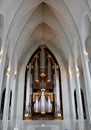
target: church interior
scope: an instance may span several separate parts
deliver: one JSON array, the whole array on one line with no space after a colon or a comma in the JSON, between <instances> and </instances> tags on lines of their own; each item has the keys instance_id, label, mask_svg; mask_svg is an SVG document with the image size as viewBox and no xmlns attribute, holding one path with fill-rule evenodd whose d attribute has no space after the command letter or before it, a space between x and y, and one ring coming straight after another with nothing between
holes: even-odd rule
<instances>
[{"instance_id":1,"label":"church interior","mask_svg":"<svg viewBox=\"0 0 91 130\"><path fill-rule=\"evenodd\" d=\"M0 0L0 130L91 130L91 49L91 0L30 0Z\"/></svg>"}]
</instances>

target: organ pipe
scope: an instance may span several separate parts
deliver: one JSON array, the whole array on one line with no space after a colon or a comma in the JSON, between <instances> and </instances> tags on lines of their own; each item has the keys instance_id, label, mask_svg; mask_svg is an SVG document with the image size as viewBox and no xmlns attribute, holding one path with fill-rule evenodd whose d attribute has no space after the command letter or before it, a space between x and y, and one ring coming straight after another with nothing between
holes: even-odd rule
<instances>
[{"instance_id":1,"label":"organ pipe","mask_svg":"<svg viewBox=\"0 0 91 130\"><path fill-rule=\"evenodd\" d=\"M30 113L30 105L31 101L30 98L31 100L30 90L31 92L30 87L30 81L31 83L30 74L30 70L27 70L27 80L26 93L26 102L25 109L26 113Z\"/></svg>"},{"instance_id":2,"label":"organ pipe","mask_svg":"<svg viewBox=\"0 0 91 130\"><path fill-rule=\"evenodd\" d=\"M55 110L56 114L60 114L58 115L62 114L60 113L61 109L60 104L60 90L59 77L59 70L57 70L57 65L55 63L55 81L54 79L55 85Z\"/></svg>"},{"instance_id":3,"label":"organ pipe","mask_svg":"<svg viewBox=\"0 0 91 130\"><path fill-rule=\"evenodd\" d=\"M51 65L50 58L48 58L48 62L47 73L47 82L50 82L51 80Z\"/></svg>"},{"instance_id":4,"label":"organ pipe","mask_svg":"<svg viewBox=\"0 0 91 130\"><path fill-rule=\"evenodd\" d=\"M45 89L41 89L41 114L45 114L45 97L44 93Z\"/></svg>"},{"instance_id":5,"label":"organ pipe","mask_svg":"<svg viewBox=\"0 0 91 130\"><path fill-rule=\"evenodd\" d=\"M50 95L48 95L48 112L52 112L52 104L50 100Z\"/></svg>"},{"instance_id":6,"label":"organ pipe","mask_svg":"<svg viewBox=\"0 0 91 130\"><path fill-rule=\"evenodd\" d=\"M45 110L48 111L48 100L46 98L45 103Z\"/></svg>"},{"instance_id":7,"label":"organ pipe","mask_svg":"<svg viewBox=\"0 0 91 130\"><path fill-rule=\"evenodd\" d=\"M45 46L41 46L40 59L40 75L43 79L46 75L46 57L45 50Z\"/></svg>"},{"instance_id":8,"label":"organ pipe","mask_svg":"<svg viewBox=\"0 0 91 130\"><path fill-rule=\"evenodd\" d=\"M36 56L34 67L34 80L37 82L39 82L39 71L38 60L38 56Z\"/></svg>"},{"instance_id":9,"label":"organ pipe","mask_svg":"<svg viewBox=\"0 0 91 130\"><path fill-rule=\"evenodd\" d=\"M37 112L35 113L39 112L39 105L38 96L36 96L36 100L34 106L34 112Z\"/></svg>"}]
</instances>

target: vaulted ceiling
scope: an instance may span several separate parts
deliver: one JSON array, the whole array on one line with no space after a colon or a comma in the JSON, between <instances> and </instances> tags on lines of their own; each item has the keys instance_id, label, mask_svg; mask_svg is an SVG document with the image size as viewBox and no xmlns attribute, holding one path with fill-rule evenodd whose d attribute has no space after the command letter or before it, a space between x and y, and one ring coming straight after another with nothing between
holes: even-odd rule
<instances>
[{"instance_id":1,"label":"vaulted ceiling","mask_svg":"<svg viewBox=\"0 0 91 130\"><path fill-rule=\"evenodd\" d=\"M31 46L35 45L46 44L47 46L54 47L61 55L65 63L67 61L70 55L72 55L73 56L75 51L77 52L78 45L81 41L80 40L83 34L82 29L83 31L83 19L85 15L86 14L91 15L90 12L91 3L90 0L80 0L79 2L76 0L6 0L2 0L1 3L0 7L0 11L4 18L4 25L1 24L2 22L1 20L0 26L4 26L4 35L2 39L6 36L7 43L9 47L9 52L7 52L10 58L17 58L19 62L26 54L30 50Z\"/></svg>"}]
</instances>

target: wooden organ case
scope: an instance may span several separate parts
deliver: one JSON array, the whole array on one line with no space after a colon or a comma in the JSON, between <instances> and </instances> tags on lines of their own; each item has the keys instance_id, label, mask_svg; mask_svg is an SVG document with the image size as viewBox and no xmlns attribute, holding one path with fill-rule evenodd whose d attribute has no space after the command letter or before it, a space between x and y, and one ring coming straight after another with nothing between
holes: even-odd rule
<instances>
[{"instance_id":1,"label":"wooden organ case","mask_svg":"<svg viewBox=\"0 0 91 130\"><path fill-rule=\"evenodd\" d=\"M32 119L33 120L43 120L59 119L63 119L62 99L61 86L61 81L60 70L57 62L55 58L51 52L48 49L45 45L41 45L33 55L29 61L29 62L26 68L25 83L25 90L24 107L24 117L23 115L24 120Z\"/></svg>"}]
</instances>

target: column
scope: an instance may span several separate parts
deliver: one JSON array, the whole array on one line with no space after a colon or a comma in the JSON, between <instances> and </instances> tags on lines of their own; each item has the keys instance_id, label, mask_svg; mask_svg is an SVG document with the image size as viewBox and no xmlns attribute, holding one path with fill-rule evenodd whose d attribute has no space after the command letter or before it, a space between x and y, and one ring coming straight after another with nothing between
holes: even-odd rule
<instances>
[{"instance_id":1,"label":"column","mask_svg":"<svg viewBox=\"0 0 91 130\"><path fill-rule=\"evenodd\" d=\"M3 78L3 72L5 71L3 71L4 70L4 66L3 66L3 70L2 70L2 51L0 49L0 109L1 107L1 100L2 90L1 92L2 88L2 84Z\"/></svg>"},{"instance_id":2,"label":"column","mask_svg":"<svg viewBox=\"0 0 91 130\"><path fill-rule=\"evenodd\" d=\"M2 92L1 94L2 90L3 77L5 64L6 52L6 48L4 51L4 54L2 50L1 54L0 58L1 56L0 67L0 109L1 107L1 98Z\"/></svg>"},{"instance_id":3,"label":"column","mask_svg":"<svg viewBox=\"0 0 91 130\"><path fill-rule=\"evenodd\" d=\"M14 116L15 112L14 114L15 110L15 102L16 96L15 98L16 90L16 86L17 78L17 74L16 69L12 77L12 83L11 81L12 87L12 96L11 109L11 118L10 116L11 122L11 130L12 130L15 124L15 114Z\"/></svg>"},{"instance_id":4,"label":"column","mask_svg":"<svg viewBox=\"0 0 91 130\"><path fill-rule=\"evenodd\" d=\"M74 96L75 83L75 80L73 76L73 68L71 67L69 67L69 75L70 87L70 91L71 97L70 95L71 99L70 99L72 102L72 109L73 111L72 110L73 115L73 119L75 119L75 109Z\"/></svg>"},{"instance_id":5,"label":"column","mask_svg":"<svg viewBox=\"0 0 91 130\"><path fill-rule=\"evenodd\" d=\"M8 126L8 112L9 108L10 94L10 86L12 73L11 70L12 72L11 68L11 64L10 64L7 70L7 75L6 88L5 101L4 107L3 120L3 130L7 130Z\"/></svg>"},{"instance_id":6,"label":"column","mask_svg":"<svg viewBox=\"0 0 91 130\"><path fill-rule=\"evenodd\" d=\"M74 68L74 73L76 85L76 90L77 100L78 112L79 126L79 130L83 130L83 113L82 102L81 95L80 84L79 75L80 77L79 68L77 66L76 62L74 65L75 70Z\"/></svg>"},{"instance_id":7,"label":"column","mask_svg":"<svg viewBox=\"0 0 91 130\"><path fill-rule=\"evenodd\" d=\"M90 124L91 122L91 80L89 68L88 61L88 56L86 52L83 48L84 47L80 48L81 57L82 61L83 69L85 84L85 86L87 101L88 114L89 118L88 116L89 119Z\"/></svg>"}]
</instances>

